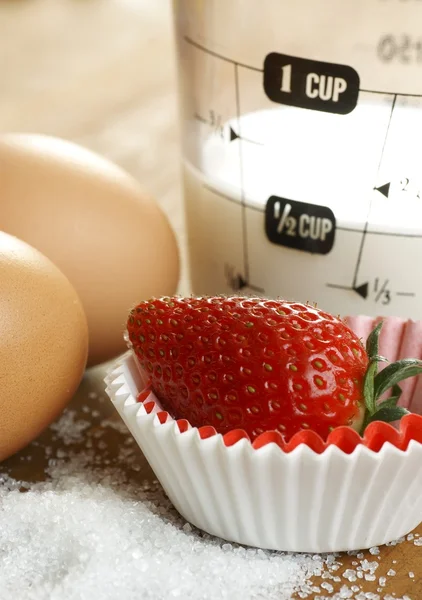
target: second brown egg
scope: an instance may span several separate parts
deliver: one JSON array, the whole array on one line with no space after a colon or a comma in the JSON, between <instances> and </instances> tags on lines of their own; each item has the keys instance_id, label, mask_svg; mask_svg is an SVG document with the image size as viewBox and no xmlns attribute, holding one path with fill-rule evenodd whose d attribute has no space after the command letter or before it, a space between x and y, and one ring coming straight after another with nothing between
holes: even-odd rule
<instances>
[{"instance_id":1,"label":"second brown egg","mask_svg":"<svg viewBox=\"0 0 422 600\"><path fill-rule=\"evenodd\" d=\"M0 137L0 229L18 237L35 247L53 261L70 280L80 297L87 317L89 330L89 365L94 365L112 358L125 350L123 335L126 314L133 304L151 296L171 295L176 291L179 275L179 256L174 234L165 216L155 201L146 195L134 179L112 163L72 143L46 136L25 134L5 134Z\"/></svg>"}]
</instances>

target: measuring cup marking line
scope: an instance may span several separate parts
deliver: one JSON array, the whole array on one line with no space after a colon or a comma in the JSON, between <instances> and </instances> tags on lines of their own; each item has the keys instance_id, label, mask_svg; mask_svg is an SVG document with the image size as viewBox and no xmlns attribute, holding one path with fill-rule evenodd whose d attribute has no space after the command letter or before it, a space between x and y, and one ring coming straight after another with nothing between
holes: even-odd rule
<instances>
[{"instance_id":1,"label":"measuring cup marking line","mask_svg":"<svg viewBox=\"0 0 422 600\"><path fill-rule=\"evenodd\" d=\"M185 42L202 51L210 55L222 60L247 69L257 72L263 73L263 69L237 61L226 56L211 50L208 48L196 42L187 36L184 36L183 38ZM411 93L391 92L378 90L374 90L363 88L359 88L359 92L392 96L415 97L422 97L422 93L418 94Z\"/></svg>"},{"instance_id":2,"label":"measuring cup marking line","mask_svg":"<svg viewBox=\"0 0 422 600\"><path fill-rule=\"evenodd\" d=\"M224 268L226 280L229 286L233 291L237 292L241 290L248 289L265 295L265 289L249 282L246 282L242 276L238 272L236 268L226 263Z\"/></svg>"},{"instance_id":3,"label":"measuring cup marking line","mask_svg":"<svg viewBox=\"0 0 422 600\"><path fill-rule=\"evenodd\" d=\"M246 201L244 187L243 155L241 138L242 134L241 125L240 89L239 80L239 72L238 74L239 65L234 64L235 90L237 128L239 139L238 149L239 153L239 164L240 186L240 193L242 209L242 227L243 249L244 271L244 275L246 282L249 282L249 265L247 229Z\"/></svg>"},{"instance_id":4,"label":"measuring cup marking line","mask_svg":"<svg viewBox=\"0 0 422 600\"><path fill-rule=\"evenodd\" d=\"M207 119L196 112L195 111L194 118L194 119L204 124L209 125L209 121Z\"/></svg>"},{"instance_id":5,"label":"measuring cup marking line","mask_svg":"<svg viewBox=\"0 0 422 600\"><path fill-rule=\"evenodd\" d=\"M237 204L241 204L238 200L230 196L225 194L219 190L206 183L203 183L202 186L209 191L225 199L230 202ZM247 203L245 199L244 207L264 214L266 210L262 208L253 204Z\"/></svg>"},{"instance_id":6,"label":"measuring cup marking line","mask_svg":"<svg viewBox=\"0 0 422 600\"><path fill-rule=\"evenodd\" d=\"M327 283L326 286L327 287L338 289L348 290L352 290L354 289L350 286L346 286L337 284Z\"/></svg>"},{"instance_id":7,"label":"measuring cup marking line","mask_svg":"<svg viewBox=\"0 0 422 600\"><path fill-rule=\"evenodd\" d=\"M368 283L364 284L357 289L352 287L338 284L326 283L326 287L343 290L349 291L358 292L361 297L365 300L367 299L369 292L368 287ZM387 291L387 286L390 280L386 280L383 285L382 288L377 295L374 302L379 302L383 294ZM401 297L407 297L412 298L416 297L416 293L412 292L395 292L395 295Z\"/></svg>"},{"instance_id":8,"label":"measuring cup marking line","mask_svg":"<svg viewBox=\"0 0 422 600\"><path fill-rule=\"evenodd\" d=\"M422 93L418 94L413 93L389 92L385 92L376 90L372 90L360 88L359 91L362 92L367 93L384 95L391 96L415 97L422 97Z\"/></svg>"},{"instance_id":9,"label":"measuring cup marking line","mask_svg":"<svg viewBox=\"0 0 422 600\"><path fill-rule=\"evenodd\" d=\"M360 245L355 269L352 286L354 288L356 287L359 273L359 270L362 258L365 241L366 236L369 224L369 217L371 212L372 206L372 198L370 198L369 205L366 220ZM378 165L376 178L378 178L380 171L383 158L389 133L393 115L397 99L397 94L395 94L393 100L385 136Z\"/></svg>"},{"instance_id":10,"label":"measuring cup marking line","mask_svg":"<svg viewBox=\"0 0 422 600\"><path fill-rule=\"evenodd\" d=\"M368 228L366 232L367 235L380 235L388 237L418 238L422 239L422 233L389 232L385 231L372 230ZM238 200L224 193L208 184L204 183L201 185L209 191L235 204L240 204ZM362 234L364 229L351 228L337 225L335 230ZM265 214L265 209L245 201L245 207L248 209Z\"/></svg>"},{"instance_id":11,"label":"measuring cup marking line","mask_svg":"<svg viewBox=\"0 0 422 600\"><path fill-rule=\"evenodd\" d=\"M422 238L422 234L413 234L402 232L395 232L381 231L366 229L366 235L380 235L388 237L393 237L414 238ZM365 231L362 229L350 228L339 226L337 226L336 229L342 231L362 234Z\"/></svg>"},{"instance_id":12,"label":"measuring cup marking line","mask_svg":"<svg viewBox=\"0 0 422 600\"><path fill-rule=\"evenodd\" d=\"M242 63L234 60L226 56L220 54L209 49L194 41L190 38L188 36L184 36L184 41L202 51L222 60L244 68L258 72L263 72L263 69Z\"/></svg>"},{"instance_id":13,"label":"measuring cup marking line","mask_svg":"<svg viewBox=\"0 0 422 600\"><path fill-rule=\"evenodd\" d=\"M421 238L422 240L422 234L412 234L404 233L388 232L369 230L369 228L366 232L366 235L382 235L386 237L392 237L415 238ZM341 228L345 231L359 231L357 230L350 229L345 228ZM362 230L358 232L362 233ZM336 229L340 229L339 227Z\"/></svg>"},{"instance_id":14,"label":"measuring cup marking line","mask_svg":"<svg viewBox=\"0 0 422 600\"><path fill-rule=\"evenodd\" d=\"M202 187L207 190L218 196L223 198L230 202L235 204L239 204L238 200L227 195L206 183L202 183Z\"/></svg>"}]
</instances>

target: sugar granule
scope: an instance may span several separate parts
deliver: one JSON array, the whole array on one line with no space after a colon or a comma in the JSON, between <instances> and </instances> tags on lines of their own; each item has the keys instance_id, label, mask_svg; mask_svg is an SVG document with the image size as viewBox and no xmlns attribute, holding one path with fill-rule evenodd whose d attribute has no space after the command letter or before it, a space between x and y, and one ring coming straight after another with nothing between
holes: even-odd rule
<instances>
[{"instance_id":1,"label":"sugar granule","mask_svg":"<svg viewBox=\"0 0 422 600\"><path fill-rule=\"evenodd\" d=\"M365 559L361 562L361 566L363 571L367 571L372 574L376 571L380 564L375 561L369 561Z\"/></svg>"},{"instance_id":2,"label":"sugar granule","mask_svg":"<svg viewBox=\"0 0 422 600\"><path fill-rule=\"evenodd\" d=\"M349 599L353 597L353 593L351 589L348 586L344 585L340 589L338 597L342 599Z\"/></svg>"},{"instance_id":3,"label":"sugar granule","mask_svg":"<svg viewBox=\"0 0 422 600\"><path fill-rule=\"evenodd\" d=\"M405 540L405 536L401 537L396 540L394 540L390 542L386 543L386 546L395 546L404 542Z\"/></svg>"},{"instance_id":4,"label":"sugar granule","mask_svg":"<svg viewBox=\"0 0 422 600\"><path fill-rule=\"evenodd\" d=\"M54 423L49 428L56 433L65 446L68 446L75 443L82 443L84 440L84 432L90 427L90 423L88 421L77 419L77 415L76 411L69 410L64 412L60 420Z\"/></svg>"},{"instance_id":5,"label":"sugar granule","mask_svg":"<svg viewBox=\"0 0 422 600\"><path fill-rule=\"evenodd\" d=\"M127 432L127 428L123 421L119 420L117 421L110 419L102 419L101 424L102 428L109 427L122 434L126 434Z\"/></svg>"}]
</instances>

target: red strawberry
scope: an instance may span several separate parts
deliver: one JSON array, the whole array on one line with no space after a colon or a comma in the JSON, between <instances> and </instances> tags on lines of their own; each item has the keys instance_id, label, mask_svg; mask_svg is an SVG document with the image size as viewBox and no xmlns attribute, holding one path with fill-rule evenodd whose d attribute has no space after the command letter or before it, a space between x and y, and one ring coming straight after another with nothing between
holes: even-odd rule
<instances>
[{"instance_id":1,"label":"red strawberry","mask_svg":"<svg viewBox=\"0 0 422 600\"><path fill-rule=\"evenodd\" d=\"M165 409L175 418L185 418L194 426L212 425L220 434L235 429L244 429L252 440L264 431L279 430L287 441L300 429L312 429L325 439L333 428L347 424L359 430L372 420L396 420L408 412L396 406L399 395L398 380L422 370L422 363L414 361L387 375L381 375L398 362L391 365L377 375L378 347L379 325L368 341L369 355L356 335L339 319L310 305L287 301L237 297L181 298L176 297L144 301L132 310L127 324L130 343L142 366L150 374L153 390ZM391 384L395 386L394 398L377 405L377 400Z\"/></svg>"}]
</instances>

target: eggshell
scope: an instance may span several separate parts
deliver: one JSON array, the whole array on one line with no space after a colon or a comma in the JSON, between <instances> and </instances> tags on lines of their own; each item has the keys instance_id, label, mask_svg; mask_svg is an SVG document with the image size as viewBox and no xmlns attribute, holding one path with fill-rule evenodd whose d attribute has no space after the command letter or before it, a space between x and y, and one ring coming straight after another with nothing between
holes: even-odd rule
<instances>
[{"instance_id":1,"label":"eggshell","mask_svg":"<svg viewBox=\"0 0 422 600\"><path fill-rule=\"evenodd\" d=\"M81 303L72 285L53 263L36 250L18 239L0 232L0 460L4 459L25 446L59 415L76 390L82 378L87 358L88 344L88 333L86 320Z\"/></svg>"},{"instance_id":2,"label":"eggshell","mask_svg":"<svg viewBox=\"0 0 422 600\"><path fill-rule=\"evenodd\" d=\"M32 245L52 260L69 279L80 297L87 316L89 331L89 365L99 364L126 350L123 334L127 312L135 303L152 296L171 295L176 291L179 274L178 250L174 235L163 213L155 202L144 194L135 180L112 163L72 143L46 136L26 134L5 134L0 137L0 229L16 236Z\"/></svg>"}]
</instances>

